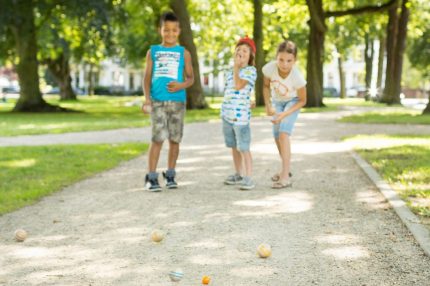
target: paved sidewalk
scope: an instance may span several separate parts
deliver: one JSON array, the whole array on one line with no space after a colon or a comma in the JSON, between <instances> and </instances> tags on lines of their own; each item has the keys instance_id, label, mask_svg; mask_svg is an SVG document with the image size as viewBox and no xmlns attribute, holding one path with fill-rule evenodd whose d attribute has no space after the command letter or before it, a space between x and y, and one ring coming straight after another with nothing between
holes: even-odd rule
<instances>
[{"instance_id":1,"label":"paved sidewalk","mask_svg":"<svg viewBox=\"0 0 430 286\"><path fill-rule=\"evenodd\" d=\"M233 170L230 154L223 144L220 122L188 124L178 166L180 189L155 193L143 192L143 176L146 166L146 156L130 161L114 169L78 183L42 200L37 204L0 217L0 285L171 285L167 273L180 267L186 275L178 285L199 285L202 275L210 275L217 286L258 285L427 285L430 280L430 261L385 200L355 162L349 152L349 146L339 141L342 136L358 133L398 133L398 127L389 125L374 126L341 124L334 121L341 113L301 114L293 139L293 188L288 190L273 190L269 188L271 175L276 171L279 164L269 122L264 118L255 119L252 124L254 169L257 187L254 191L244 192L222 184L223 178ZM263 241L272 245L273 256L265 260L256 257L256 247ZM158 227L167 233L165 240L158 245L149 241L149 232ZM29 231L29 239L23 243L14 242L11 238L15 229L21 227ZM138 140L148 138L148 128L125 131ZM429 126L420 126L403 133L430 131ZM118 131L109 131L107 138L119 138ZM165 149L159 165L165 166ZM44 143L33 138L32 142Z\"/></svg>"}]
</instances>

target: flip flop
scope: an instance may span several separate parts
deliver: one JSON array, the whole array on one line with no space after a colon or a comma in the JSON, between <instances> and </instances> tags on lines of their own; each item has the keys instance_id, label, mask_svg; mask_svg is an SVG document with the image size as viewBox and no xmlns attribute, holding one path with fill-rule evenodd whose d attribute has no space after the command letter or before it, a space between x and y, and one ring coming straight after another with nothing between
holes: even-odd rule
<instances>
[{"instance_id":1,"label":"flip flop","mask_svg":"<svg viewBox=\"0 0 430 286\"><path fill-rule=\"evenodd\" d=\"M280 176L278 172L277 174L274 174L271 178L272 181L275 182L279 181L280 180ZM289 173L289 177L292 177L292 173L290 171Z\"/></svg>"},{"instance_id":2,"label":"flip flop","mask_svg":"<svg viewBox=\"0 0 430 286\"><path fill-rule=\"evenodd\" d=\"M279 181L280 177L281 176L277 173L278 174L274 174L271 178L272 181L275 182Z\"/></svg>"},{"instance_id":3,"label":"flip flop","mask_svg":"<svg viewBox=\"0 0 430 286\"><path fill-rule=\"evenodd\" d=\"M292 183L290 181L286 181L282 182L283 181L277 181L272 184L272 188L275 189L279 189L292 187Z\"/></svg>"}]
</instances>

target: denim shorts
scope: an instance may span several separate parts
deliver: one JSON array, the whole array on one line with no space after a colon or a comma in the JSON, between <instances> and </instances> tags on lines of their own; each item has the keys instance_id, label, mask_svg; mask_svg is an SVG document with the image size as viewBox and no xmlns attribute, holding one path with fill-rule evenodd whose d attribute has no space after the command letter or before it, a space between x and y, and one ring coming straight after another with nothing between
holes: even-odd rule
<instances>
[{"instance_id":1,"label":"denim shorts","mask_svg":"<svg viewBox=\"0 0 430 286\"><path fill-rule=\"evenodd\" d=\"M178 143L180 143L183 135L184 122L185 108L185 103L180 102L168 101L153 101L152 104L151 118L152 124L152 142L163 142L167 138L171 141Z\"/></svg>"},{"instance_id":2,"label":"denim shorts","mask_svg":"<svg viewBox=\"0 0 430 286\"><path fill-rule=\"evenodd\" d=\"M300 112L300 109L299 109L283 119L280 124L273 124L273 136L277 139L278 139L281 132L286 133L289 135L291 135L294 128L295 123ZM292 99L288 101L274 101L273 104L277 114L286 111L298 102L298 99Z\"/></svg>"},{"instance_id":3,"label":"denim shorts","mask_svg":"<svg viewBox=\"0 0 430 286\"><path fill-rule=\"evenodd\" d=\"M226 121L227 120L223 119L223 132L226 146L230 148L236 148L242 152L250 151L251 133L250 126L249 124L245 125L235 125Z\"/></svg>"}]
</instances>

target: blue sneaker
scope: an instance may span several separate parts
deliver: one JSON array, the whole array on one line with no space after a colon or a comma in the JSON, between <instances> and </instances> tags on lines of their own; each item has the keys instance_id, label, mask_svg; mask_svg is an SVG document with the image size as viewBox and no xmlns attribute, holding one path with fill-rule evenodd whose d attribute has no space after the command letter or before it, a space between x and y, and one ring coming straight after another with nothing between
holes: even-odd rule
<instances>
[{"instance_id":1,"label":"blue sneaker","mask_svg":"<svg viewBox=\"0 0 430 286\"><path fill-rule=\"evenodd\" d=\"M224 180L224 184L229 185L234 185L241 184L243 177L238 174L234 174L229 176Z\"/></svg>"},{"instance_id":2,"label":"blue sneaker","mask_svg":"<svg viewBox=\"0 0 430 286\"><path fill-rule=\"evenodd\" d=\"M145 177L145 190L147 190L153 192L158 192L162 191L162 189L158 181L158 178L149 179L149 175L147 174Z\"/></svg>"},{"instance_id":3,"label":"blue sneaker","mask_svg":"<svg viewBox=\"0 0 430 286\"><path fill-rule=\"evenodd\" d=\"M178 185L176 181L175 180L175 176L167 176L166 172L161 173L166 181L166 187L169 189L174 189L178 188Z\"/></svg>"},{"instance_id":4,"label":"blue sneaker","mask_svg":"<svg viewBox=\"0 0 430 286\"><path fill-rule=\"evenodd\" d=\"M255 188L255 184L251 178L249 177L243 177L243 181L242 179L240 186L240 190L250 190Z\"/></svg>"}]
</instances>

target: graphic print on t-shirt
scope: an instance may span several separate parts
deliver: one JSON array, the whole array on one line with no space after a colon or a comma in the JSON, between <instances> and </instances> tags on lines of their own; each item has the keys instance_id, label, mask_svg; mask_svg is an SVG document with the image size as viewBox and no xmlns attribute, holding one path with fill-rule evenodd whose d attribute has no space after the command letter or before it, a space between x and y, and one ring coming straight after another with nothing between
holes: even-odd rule
<instances>
[{"instance_id":1,"label":"graphic print on t-shirt","mask_svg":"<svg viewBox=\"0 0 430 286\"><path fill-rule=\"evenodd\" d=\"M157 51L155 54L154 73L154 77L167 77L176 80L178 79L178 73L180 61L180 53L178 52Z\"/></svg>"},{"instance_id":2,"label":"graphic print on t-shirt","mask_svg":"<svg viewBox=\"0 0 430 286\"><path fill-rule=\"evenodd\" d=\"M288 95L289 90L287 86L281 82L277 80L271 80L270 84L270 88L271 86L273 92L277 95L281 97L287 97Z\"/></svg>"}]
</instances>

